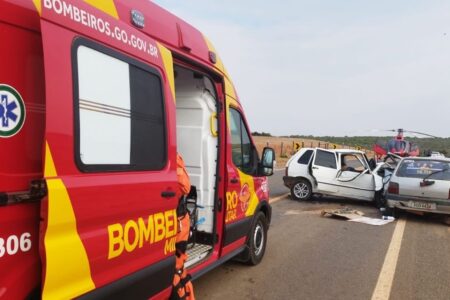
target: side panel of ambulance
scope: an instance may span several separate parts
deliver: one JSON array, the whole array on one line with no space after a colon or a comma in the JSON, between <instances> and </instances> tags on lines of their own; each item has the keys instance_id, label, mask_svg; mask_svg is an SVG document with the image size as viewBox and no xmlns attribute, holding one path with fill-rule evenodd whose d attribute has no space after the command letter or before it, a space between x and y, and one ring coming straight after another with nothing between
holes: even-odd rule
<instances>
[{"instance_id":1,"label":"side panel of ambulance","mask_svg":"<svg viewBox=\"0 0 450 300\"><path fill-rule=\"evenodd\" d=\"M0 1L0 191L0 299L23 299L34 292L39 293L40 269L38 248L39 242L39 198L41 198L38 181L42 176L42 147L45 111L44 104L44 82L41 38L39 32L39 17L31 1ZM32 194L32 181L34 186Z\"/></svg>"},{"instance_id":2,"label":"side panel of ambulance","mask_svg":"<svg viewBox=\"0 0 450 300\"><path fill-rule=\"evenodd\" d=\"M83 295L89 298L146 298L169 286L173 277L176 224L176 186L175 110L172 80L168 80L168 74L174 74L171 53L154 40L120 21L115 10L98 3L98 10L82 1L66 2L63 8L56 4L60 1L43 1L41 26L45 68L46 110L45 153L45 177L49 195L42 204L41 220L41 256L43 271L42 297L53 299L67 299Z\"/></svg>"}]
</instances>

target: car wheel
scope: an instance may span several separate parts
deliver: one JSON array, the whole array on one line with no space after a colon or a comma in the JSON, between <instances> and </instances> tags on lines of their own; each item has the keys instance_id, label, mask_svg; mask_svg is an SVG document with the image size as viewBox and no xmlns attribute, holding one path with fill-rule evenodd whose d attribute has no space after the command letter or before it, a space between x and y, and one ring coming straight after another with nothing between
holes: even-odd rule
<instances>
[{"instance_id":1,"label":"car wheel","mask_svg":"<svg viewBox=\"0 0 450 300\"><path fill-rule=\"evenodd\" d=\"M311 198L312 192L311 184L306 180L304 179L299 179L291 188L291 195L293 199L298 200L308 200Z\"/></svg>"},{"instance_id":2,"label":"car wheel","mask_svg":"<svg viewBox=\"0 0 450 300\"><path fill-rule=\"evenodd\" d=\"M252 227L248 241L248 260L245 262L250 265L256 265L260 263L265 253L266 246L267 240L267 231L268 227L266 218L263 212L259 212L256 217L255 221Z\"/></svg>"},{"instance_id":3,"label":"car wheel","mask_svg":"<svg viewBox=\"0 0 450 300\"><path fill-rule=\"evenodd\" d=\"M385 210L383 213L383 216L391 216L395 218L397 217L397 213L395 207L392 208L387 206L386 205Z\"/></svg>"}]
</instances>

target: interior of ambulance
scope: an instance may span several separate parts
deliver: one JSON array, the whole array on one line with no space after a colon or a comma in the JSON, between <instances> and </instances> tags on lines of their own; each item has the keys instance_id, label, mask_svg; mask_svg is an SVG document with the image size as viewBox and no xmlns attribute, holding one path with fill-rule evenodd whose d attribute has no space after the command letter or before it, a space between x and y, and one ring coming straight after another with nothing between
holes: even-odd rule
<instances>
[{"instance_id":1,"label":"interior of ambulance","mask_svg":"<svg viewBox=\"0 0 450 300\"><path fill-rule=\"evenodd\" d=\"M194 191L191 190L191 195L197 193L192 197L188 197L188 207L191 217L191 235L187 249L188 259L185 266L189 268L206 259L212 251L215 233L215 226L214 207L216 196L218 164L218 153L217 94L212 80L204 74L179 66L175 65L174 70L175 78L177 139L178 153L183 157Z\"/></svg>"}]
</instances>

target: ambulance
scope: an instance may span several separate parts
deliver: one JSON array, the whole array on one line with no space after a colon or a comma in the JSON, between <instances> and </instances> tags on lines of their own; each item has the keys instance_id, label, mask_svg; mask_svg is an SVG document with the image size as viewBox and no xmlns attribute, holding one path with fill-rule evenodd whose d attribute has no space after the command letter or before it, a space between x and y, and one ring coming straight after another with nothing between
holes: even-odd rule
<instances>
[{"instance_id":1,"label":"ambulance","mask_svg":"<svg viewBox=\"0 0 450 300\"><path fill-rule=\"evenodd\" d=\"M268 147L258 154L235 89L220 59L209 40L198 30L150 1L134 0L2 0L0 4L0 299L128 299L167 298L170 293L175 261L175 238L177 231L177 153L181 153L197 195L194 213L187 266L194 279L232 258L256 265L263 259L271 216L267 176L273 173L274 151Z\"/></svg>"}]
</instances>

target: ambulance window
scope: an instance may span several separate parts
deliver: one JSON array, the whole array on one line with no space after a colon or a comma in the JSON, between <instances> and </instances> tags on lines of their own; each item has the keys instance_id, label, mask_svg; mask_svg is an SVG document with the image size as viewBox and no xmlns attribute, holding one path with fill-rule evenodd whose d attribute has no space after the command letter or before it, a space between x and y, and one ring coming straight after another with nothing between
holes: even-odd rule
<instances>
[{"instance_id":1,"label":"ambulance window","mask_svg":"<svg viewBox=\"0 0 450 300\"><path fill-rule=\"evenodd\" d=\"M234 109L230 109L230 125L232 145L232 155L233 163L242 171L248 174L253 174L256 170L258 158L257 155L256 150L251 142L250 137L240 113Z\"/></svg>"},{"instance_id":2,"label":"ambulance window","mask_svg":"<svg viewBox=\"0 0 450 300\"><path fill-rule=\"evenodd\" d=\"M75 102L76 102L76 121L77 131L76 140L78 156L77 160L78 164L83 171L153 170L159 170L165 166L166 160L165 122L161 81L157 73L148 67L107 50L101 48L102 52L80 45L76 50L77 78Z\"/></svg>"}]
</instances>

